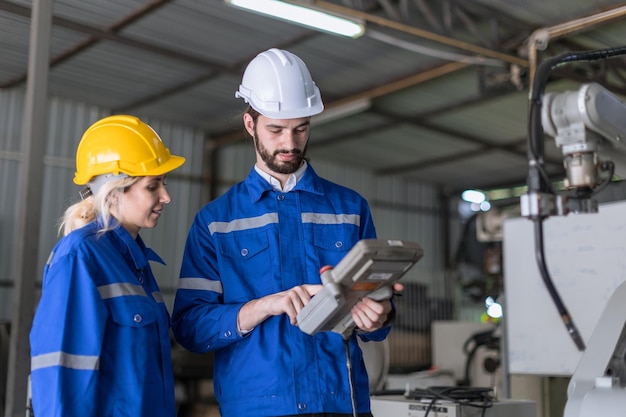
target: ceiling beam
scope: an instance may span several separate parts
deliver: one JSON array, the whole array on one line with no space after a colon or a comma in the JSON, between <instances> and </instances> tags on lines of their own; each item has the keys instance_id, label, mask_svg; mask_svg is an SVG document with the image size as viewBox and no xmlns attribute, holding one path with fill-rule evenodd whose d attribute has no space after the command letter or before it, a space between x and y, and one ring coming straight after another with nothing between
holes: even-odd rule
<instances>
[{"instance_id":1,"label":"ceiling beam","mask_svg":"<svg viewBox=\"0 0 626 417\"><path fill-rule=\"evenodd\" d=\"M145 16L172 1L170 0L155 0L121 19L103 30L57 16L53 17L53 27L60 27L87 35L89 37L52 58L49 63L51 68L72 58L81 52L96 45L103 40L110 41L186 62L191 64L209 68L213 71L219 70L224 71L228 69L217 63L167 48L132 39L119 35L120 31ZM0 0L0 10L8 11L14 14L29 17L31 12L29 7L15 5L5 0ZM12 88L25 82L27 74L23 73L19 76L2 84L0 88Z\"/></svg>"},{"instance_id":2,"label":"ceiling beam","mask_svg":"<svg viewBox=\"0 0 626 417\"><path fill-rule=\"evenodd\" d=\"M538 51L545 50L551 41L562 38L568 35L590 30L602 24L605 24L623 18L626 14L626 5L625 5L592 15L551 26L538 29L530 36L527 42L527 52L529 61L530 75L530 86L532 87L535 74L538 64Z\"/></svg>"}]
</instances>

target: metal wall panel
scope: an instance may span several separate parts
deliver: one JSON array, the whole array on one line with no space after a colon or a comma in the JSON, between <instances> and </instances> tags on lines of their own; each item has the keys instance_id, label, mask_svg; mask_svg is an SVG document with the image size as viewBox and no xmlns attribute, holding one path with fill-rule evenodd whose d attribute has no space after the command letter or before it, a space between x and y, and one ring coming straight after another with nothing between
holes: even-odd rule
<instances>
[{"instance_id":1,"label":"metal wall panel","mask_svg":"<svg viewBox=\"0 0 626 417\"><path fill-rule=\"evenodd\" d=\"M20 162L20 136L24 103L24 97L23 92L18 90L5 92L0 89L0 192L2 196L0 200L0 321L6 321L10 320L12 308L11 288L16 271L15 256L15 244L17 237L17 224L19 180L17 176L19 172Z\"/></svg>"}]
</instances>

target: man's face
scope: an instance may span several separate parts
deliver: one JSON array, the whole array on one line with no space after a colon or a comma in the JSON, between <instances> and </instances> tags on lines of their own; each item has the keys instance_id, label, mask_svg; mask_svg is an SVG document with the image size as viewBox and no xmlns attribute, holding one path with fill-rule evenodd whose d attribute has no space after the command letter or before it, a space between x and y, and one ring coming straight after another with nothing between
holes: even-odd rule
<instances>
[{"instance_id":1,"label":"man's face","mask_svg":"<svg viewBox=\"0 0 626 417\"><path fill-rule=\"evenodd\" d=\"M244 124L247 130L253 138L257 155L257 162L272 172L278 174L290 174L296 171L301 165L304 158L310 131L310 117L294 119L270 119L260 114L255 122L247 112L244 116Z\"/></svg>"}]
</instances>

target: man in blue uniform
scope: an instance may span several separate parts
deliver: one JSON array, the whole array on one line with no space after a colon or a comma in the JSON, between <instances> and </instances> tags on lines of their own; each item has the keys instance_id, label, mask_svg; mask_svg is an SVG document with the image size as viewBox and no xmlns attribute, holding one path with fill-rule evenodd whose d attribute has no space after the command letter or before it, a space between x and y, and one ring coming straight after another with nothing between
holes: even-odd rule
<instances>
[{"instance_id":1,"label":"man in blue uniform","mask_svg":"<svg viewBox=\"0 0 626 417\"><path fill-rule=\"evenodd\" d=\"M368 203L356 192L319 177L304 157L310 131L310 117L324 110L320 93L303 61L291 52L271 48L250 61L236 95L250 105L243 117L244 126L255 142L257 161L247 178L198 212L188 235L173 314L174 335L183 346L196 353L215 351L214 376L215 391L222 417L313 415L336 416L353 415L353 401L360 416L370 416L368 379L357 337L367 340L384 340L390 329L384 325L392 308L390 301L378 302L366 297L353 308L352 314L359 331L348 342L355 383L353 397L347 370L344 343L341 335L329 331L308 335L298 329L296 315L321 287L320 268L325 265L336 265L358 240L376 237Z\"/></svg>"}]
</instances>

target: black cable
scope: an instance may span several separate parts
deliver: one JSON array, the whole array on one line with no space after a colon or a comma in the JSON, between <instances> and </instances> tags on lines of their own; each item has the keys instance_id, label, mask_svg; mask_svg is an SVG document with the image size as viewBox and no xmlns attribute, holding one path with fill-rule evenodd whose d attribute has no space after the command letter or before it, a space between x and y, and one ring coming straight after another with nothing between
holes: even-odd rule
<instances>
[{"instance_id":1,"label":"black cable","mask_svg":"<svg viewBox=\"0 0 626 417\"><path fill-rule=\"evenodd\" d=\"M585 348L585 344L568 310L562 300L551 278L546 264L543 241L543 222L540 220L534 220L535 242L535 250L536 260L542 276L543 281L553 301L570 336L579 350L584 352Z\"/></svg>"},{"instance_id":2,"label":"black cable","mask_svg":"<svg viewBox=\"0 0 626 417\"><path fill-rule=\"evenodd\" d=\"M606 179L594 189L592 195L596 195L606 188L611 181L615 171L615 163L612 161L603 161L601 165L603 170L608 172Z\"/></svg>"},{"instance_id":3,"label":"black cable","mask_svg":"<svg viewBox=\"0 0 626 417\"><path fill-rule=\"evenodd\" d=\"M350 352L350 337L343 338L346 357L346 363L348 374L349 383L353 417L358 417L358 411L356 403L356 399L354 383L354 379L351 359Z\"/></svg>"},{"instance_id":4,"label":"black cable","mask_svg":"<svg viewBox=\"0 0 626 417\"><path fill-rule=\"evenodd\" d=\"M469 352L466 352L466 359L465 363L464 380L459 384L462 385L467 386L471 385L470 374L470 369L476 352L480 346L479 344L474 344L472 348Z\"/></svg>"},{"instance_id":5,"label":"black cable","mask_svg":"<svg viewBox=\"0 0 626 417\"><path fill-rule=\"evenodd\" d=\"M487 409L493 406L494 401L491 388L475 387L460 387L438 386L434 386L426 389L413 389L410 394L404 396L407 398L416 400L431 399L425 411L424 417L426 417L436 404L436 400L444 400L452 402L462 406L481 408L483 417Z\"/></svg>"}]
</instances>

